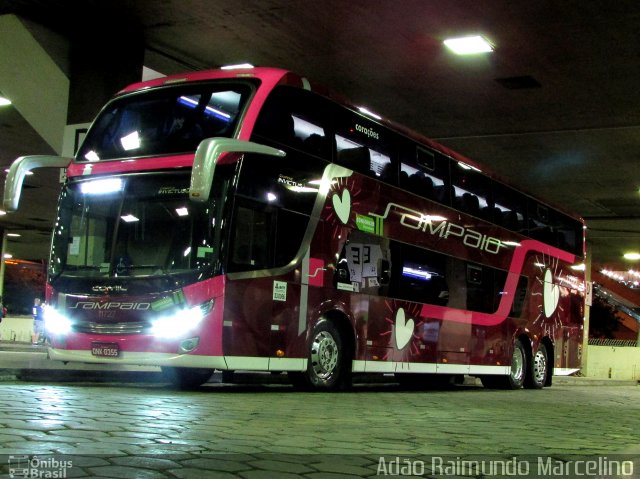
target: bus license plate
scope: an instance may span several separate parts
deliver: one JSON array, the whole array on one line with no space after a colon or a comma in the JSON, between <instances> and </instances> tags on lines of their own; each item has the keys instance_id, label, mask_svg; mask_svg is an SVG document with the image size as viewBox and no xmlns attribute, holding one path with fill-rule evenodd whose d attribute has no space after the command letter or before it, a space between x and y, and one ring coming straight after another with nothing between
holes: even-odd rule
<instances>
[{"instance_id":1,"label":"bus license plate","mask_svg":"<svg viewBox=\"0 0 640 479\"><path fill-rule=\"evenodd\" d=\"M91 345L91 355L99 357L119 357L119 347L117 343L105 343L93 342Z\"/></svg>"}]
</instances>

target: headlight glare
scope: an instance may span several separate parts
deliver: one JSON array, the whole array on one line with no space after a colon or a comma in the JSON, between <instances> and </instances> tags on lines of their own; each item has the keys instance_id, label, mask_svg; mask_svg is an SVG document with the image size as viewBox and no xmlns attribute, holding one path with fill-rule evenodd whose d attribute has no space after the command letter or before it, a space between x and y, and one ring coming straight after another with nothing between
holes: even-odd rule
<instances>
[{"instance_id":1,"label":"headlight glare","mask_svg":"<svg viewBox=\"0 0 640 479\"><path fill-rule=\"evenodd\" d=\"M207 306L212 302L207 302L202 305L180 310L169 316L158 317L153 323L151 331L155 336L166 338L171 338L178 337L196 328L200 323L207 312L211 310L211 306Z\"/></svg>"},{"instance_id":2,"label":"headlight glare","mask_svg":"<svg viewBox=\"0 0 640 479\"><path fill-rule=\"evenodd\" d=\"M56 335L66 334L71 332L72 323L69 318L68 318L62 314L52 306L45 305L43 312L44 327L47 332Z\"/></svg>"}]
</instances>

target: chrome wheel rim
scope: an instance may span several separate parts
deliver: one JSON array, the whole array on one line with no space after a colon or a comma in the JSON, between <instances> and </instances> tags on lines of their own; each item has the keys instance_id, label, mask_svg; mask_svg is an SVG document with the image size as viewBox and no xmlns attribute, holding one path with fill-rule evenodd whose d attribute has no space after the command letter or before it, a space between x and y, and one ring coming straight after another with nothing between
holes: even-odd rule
<instances>
[{"instance_id":1,"label":"chrome wheel rim","mask_svg":"<svg viewBox=\"0 0 640 479\"><path fill-rule=\"evenodd\" d=\"M514 347L511 366L511 377L514 382L518 383L522 381L524 377L524 367L525 361L523 352L519 347Z\"/></svg>"},{"instance_id":2,"label":"chrome wheel rim","mask_svg":"<svg viewBox=\"0 0 640 479\"><path fill-rule=\"evenodd\" d=\"M326 381L332 378L336 371L339 357L339 348L333 336L328 331L321 331L314 339L311 345L311 363L314 374L321 380Z\"/></svg>"},{"instance_id":3,"label":"chrome wheel rim","mask_svg":"<svg viewBox=\"0 0 640 479\"><path fill-rule=\"evenodd\" d=\"M546 381L547 367L547 360L546 356L541 349L536 352L533 361L533 376L536 383L541 384Z\"/></svg>"}]
</instances>

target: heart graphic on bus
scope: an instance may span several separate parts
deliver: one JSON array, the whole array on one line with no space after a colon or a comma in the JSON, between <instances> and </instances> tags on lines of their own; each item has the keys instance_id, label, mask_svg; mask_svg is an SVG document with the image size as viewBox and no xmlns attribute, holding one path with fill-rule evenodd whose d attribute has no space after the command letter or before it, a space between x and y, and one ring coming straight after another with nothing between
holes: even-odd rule
<instances>
[{"instance_id":1,"label":"heart graphic on bus","mask_svg":"<svg viewBox=\"0 0 640 479\"><path fill-rule=\"evenodd\" d=\"M551 270L547 269L544 276L543 299L544 313L546 317L550 317L554 312L558 305L560 294L559 286L553 283L553 276Z\"/></svg>"},{"instance_id":2,"label":"heart graphic on bus","mask_svg":"<svg viewBox=\"0 0 640 479\"><path fill-rule=\"evenodd\" d=\"M332 200L334 210L336 214L342 223L345 224L348 222L350 214L351 206L351 196L349 190L346 189L342 191L342 195L341 197L336 193L333 195Z\"/></svg>"},{"instance_id":3,"label":"heart graphic on bus","mask_svg":"<svg viewBox=\"0 0 640 479\"><path fill-rule=\"evenodd\" d=\"M408 319L405 318L405 312L403 308L397 310L395 318L395 337L396 347L399 349L403 349L407 345L411 338L413 334L414 328L414 320L410 318Z\"/></svg>"}]
</instances>

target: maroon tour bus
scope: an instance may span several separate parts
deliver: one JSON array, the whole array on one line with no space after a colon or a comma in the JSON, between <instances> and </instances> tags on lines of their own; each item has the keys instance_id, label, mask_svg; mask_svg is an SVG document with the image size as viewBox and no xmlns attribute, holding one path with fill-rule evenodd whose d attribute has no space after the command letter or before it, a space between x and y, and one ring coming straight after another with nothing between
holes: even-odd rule
<instances>
[{"instance_id":1,"label":"maroon tour bus","mask_svg":"<svg viewBox=\"0 0 640 479\"><path fill-rule=\"evenodd\" d=\"M344 388L357 373L394 374L401 381L416 384L478 375L487 388L549 387L553 374L569 374L580 369L585 292L584 273L584 226L581 220L511 186L494 173L431 140L359 108L292 72L269 68L191 72L134 84L117 93L97 115L74 159L31 155L13 162L5 188L5 209L17 210L24 174L37 167L65 167L67 177L60 194L48 270L45 320L51 360L160 366L182 388L205 383L215 370L287 372L294 384L325 390Z\"/></svg>"}]
</instances>

